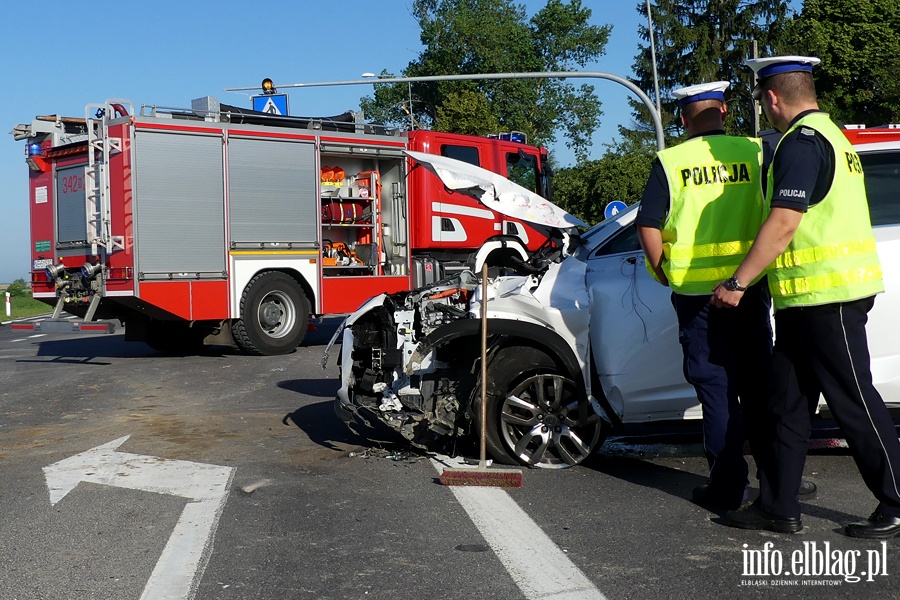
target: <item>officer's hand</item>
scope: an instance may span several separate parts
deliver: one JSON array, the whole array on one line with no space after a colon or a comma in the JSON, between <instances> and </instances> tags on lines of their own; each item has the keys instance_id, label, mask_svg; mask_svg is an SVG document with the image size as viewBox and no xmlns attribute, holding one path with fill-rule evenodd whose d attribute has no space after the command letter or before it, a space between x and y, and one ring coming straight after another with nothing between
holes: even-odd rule
<instances>
[{"instance_id":1,"label":"officer's hand","mask_svg":"<svg viewBox=\"0 0 900 600\"><path fill-rule=\"evenodd\" d=\"M718 308L730 308L737 307L740 301L743 296L744 292L740 291L731 291L724 287L724 281L715 287L710 302L712 305Z\"/></svg>"}]
</instances>

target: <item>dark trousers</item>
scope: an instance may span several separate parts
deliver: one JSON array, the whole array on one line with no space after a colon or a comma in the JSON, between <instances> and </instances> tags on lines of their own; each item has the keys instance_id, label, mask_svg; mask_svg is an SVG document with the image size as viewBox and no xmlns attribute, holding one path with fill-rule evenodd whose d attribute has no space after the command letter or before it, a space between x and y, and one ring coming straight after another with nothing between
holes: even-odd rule
<instances>
[{"instance_id":1,"label":"dark trousers","mask_svg":"<svg viewBox=\"0 0 900 600\"><path fill-rule=\"evenodd\" d=\"M737 308L716 308L709 303L710 295L690 296L673 293L672 298L679 324L679 338L683 352L683 369L685 378L695 389L703 411L703 444L709 467L709 484L714 493L726 499L742 500L748 481L748 466L743 454L746 431L757 432L757 408L762 406L766 392L765 379L759 375L768 371L772 347L772 336L769 294L764 280L749 288ZM755 452L756 441L751 439L751 451Z\"/></svg>"},{"instance_id":2,"label":"dark trousers","mask_svg":"<svg viewBox=\"0 0 900 600\"><path fill-rule=\"evenodd\" d=\"M865 483L880 503L878 509L891 516L900 517L900 446L893 422L879 394L872 384L868 346L865 327L868 313L874 304L874 296L860 300L809 307L797 307L778 310L775 315L776 339L772 362L772 379L773 389L763 422L767 442L763 446L764 455L756 457L760 467L760 509L785 517L800 517L800 506L796 496L801 481L811 430L811 416L821 393L843 434Z\"/></svg>"}]
</instances>

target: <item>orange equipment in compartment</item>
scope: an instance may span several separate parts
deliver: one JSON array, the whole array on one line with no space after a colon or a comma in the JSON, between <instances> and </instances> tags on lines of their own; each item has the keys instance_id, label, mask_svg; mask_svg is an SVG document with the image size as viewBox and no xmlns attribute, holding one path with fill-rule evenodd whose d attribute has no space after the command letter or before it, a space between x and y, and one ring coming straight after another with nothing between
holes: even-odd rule
<instances>
[{"instance_id":1,"label":"orange equipment in compartment","mask_svg":"<svg viewBox=\"0 0 900 600\"><path fill-rule=\"evenodd\" d=\"M370 170L357 173L354 179L356 185L359 189L360 198L369 198L374 200L373 208L374 218L374 222L377 234L377 238L375 242L375 259L378 265L378 275L383 274L383 258L381 255L384 246L382 235L381 210L382 190L382 185L379 171L375 170ZM360 232L358 242L361 244L372 244L372 235L371 231ZM375 185L374 198L372 197L371 182L374 180Z\"/></svg>"},{"instance_id":2,"label":"orange equipment in compartment","mask_svg":"<svg viewBox=\"0 0 900 600\"><path fill-rule=\"evenodd\" d=\"M329 240L324 240L322 252L323 256L323 266L344 266L359 265L363 264L354 251L344 242L333 242Z\"/></svg>"}]
</instances>

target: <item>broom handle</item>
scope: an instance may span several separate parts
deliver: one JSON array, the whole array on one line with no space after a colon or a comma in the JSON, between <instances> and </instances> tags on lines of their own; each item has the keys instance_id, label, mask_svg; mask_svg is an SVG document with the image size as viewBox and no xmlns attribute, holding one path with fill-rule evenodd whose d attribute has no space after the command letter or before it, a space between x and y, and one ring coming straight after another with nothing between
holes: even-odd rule
<instances>
[{"instance_id":1,"label":"broom handle","mask_svg":"<svg viewBox=\"0 0 900 600\"><path fill-rule=\"evenodd\" d=\"M481 416L480 439L480 456L479 467L483 469L486 468L486 422L487 416L486 399L486 386L487 368L486 364L487 342L487 280L488 268L486 260L482 266L482 292L481 315Z\"/></svg>"}]
</instances>

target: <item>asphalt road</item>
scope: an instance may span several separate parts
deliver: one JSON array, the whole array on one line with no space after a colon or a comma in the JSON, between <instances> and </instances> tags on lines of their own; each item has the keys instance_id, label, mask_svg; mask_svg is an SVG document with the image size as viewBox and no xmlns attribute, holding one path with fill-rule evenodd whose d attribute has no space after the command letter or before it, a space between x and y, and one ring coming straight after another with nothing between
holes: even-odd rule
<instances>
[{"instance_id":1,"label":"asphalt road","mask_svg":"<svg viewBox=\"0 0 900 600\"><path fill-rule=\"evenodd\" d=\"M808 462L807 477L819 485L818 497L804 504L804 532L793 536L729 529L713 514L687 501L693 486L703 483L705 466L695 428L679 429L676 434L612 439L584 466L558 471L526 470L521 489L446 488L436 482L440 466L392 438L375 442L358 437L337 420L331 407L337 372L333 362L323 371L320 356L336 322L322 324L296 353L279 357L247 357L221 346L197 357L166 357L139 343L125 343L122 335L27 337L0 326L0 599L77 599L180 598L217 599L499 599L866 598L900 597L900 542L855 541L839 534L842 524L869 514L875 505L845 449L832 439L819 441Z\"/></svg>"}]
</instances>

